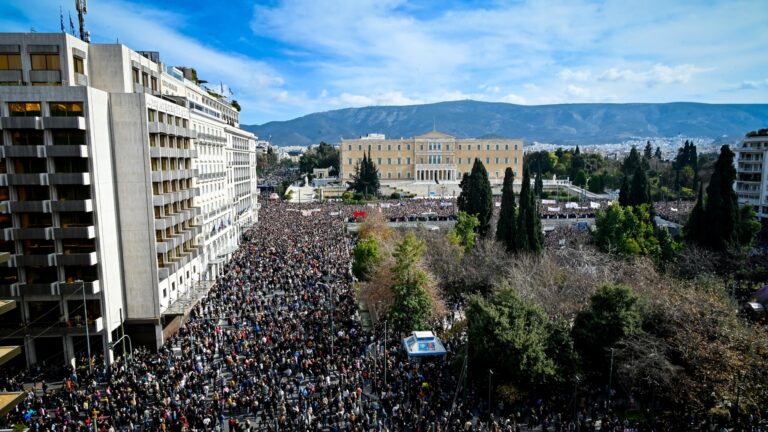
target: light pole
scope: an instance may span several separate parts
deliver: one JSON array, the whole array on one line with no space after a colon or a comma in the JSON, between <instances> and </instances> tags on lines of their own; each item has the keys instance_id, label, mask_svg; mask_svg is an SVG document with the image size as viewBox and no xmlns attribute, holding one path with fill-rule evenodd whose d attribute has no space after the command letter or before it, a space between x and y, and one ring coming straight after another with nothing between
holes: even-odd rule
<instances>
[{"instance_id":1,"label":"light pole","mask_svg":"<svg viewBox=\"0 0 768 432\"><path fill-rule=\"evenodd\" d=\"M491 402L492 394L492 377L494 373L490 368L489 370L489 374L488 378L489 382L488 395L488 405L489 415L492 414Z\"/></svg>"},{"instance_id":2,"label":"light pole","mask_svg":"<svg viewBox=\"0 0 768 432\"><path fill-rule=\"evenodd\" d=\"M608 406L610 407L612 392L612 376L613 364L614 352L614 348L610 348L610 365L609 374L608 395Z\"/></svg>"},{"instance_id":3,"label":"light pole","mask_svg":"<svg viewBox=\"0 0 768 432\"><path fill-rule=\"evenodd\" d=\"M82 291L82 295L84 312L84 320L86 337L89 372L92 376L93 370L92 372L91 350L90 341L90 337L88 325L87 306L85 288L83 280L78 279L74 282L79 283Z\"/></svg>"}]
</instances>

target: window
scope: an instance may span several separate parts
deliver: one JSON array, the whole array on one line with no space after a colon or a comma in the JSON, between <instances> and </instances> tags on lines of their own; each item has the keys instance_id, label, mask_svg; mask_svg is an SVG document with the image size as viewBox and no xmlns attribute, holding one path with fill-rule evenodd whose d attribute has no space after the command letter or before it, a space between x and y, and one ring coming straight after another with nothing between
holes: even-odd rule
<instances>
[{"instance_id":1,"label":"window","mask_svg":"<svg viewBox=\"0 0 768 432\"><path fill-rule=\"evenodd\" d=\"M140 82L139 79L139 71L137 68L133 68L132 70L133 76L133 82L137 84Z\"/></svg>"},{"instance_id":2,"label":"window","mask_svg":"<svg viewBox=\"0 0 768 432\"><path fill-rule=\"evenodd\" d=\"M397 158L397 164L400 165L401 165L401 158Z\"/></svg>"},{"instance_id":3,"label":"window","mask_svg":"<svg viewBox=\"0 0 768 432\"><path fill-rule=\"evenodd\" d=\"M381 160L381 158L377 158L377 165L381 165L382 158Z\"/></svg>"},{"instance_id":4,"label":"window","mask_svg":"<svg viewBox=\"0 0 768 432\"><path fill-rule=\"evenodd\" d=\"M399 171L397 174L397 178L400 179L401 178L401 174Z\"/></svg>"},{"instance_id":5,"label":"window","mask_svg":"<svg viewBox=\"0 0 768 432\"><path fill-rule=\"evenodd\" d=\"M446 144L446 151L450 151L450 144Z\"/></svg>"},{"instance_id":6,"label":"window","mask_svg":"<svg viewBox=\"0 0 768 432\"><path fill-rule=\"evenodd\" d=\"M486 151L490 151L490 144L486 144Z\"/></svg>"},{"instance_id":7,"label":"window","mask_svg":"<svg viewBox=\"0 0 768 432\"><path fill-rule=\"evenodd\" d=\"M495 159L495 163L498 164L499 163L499 159L497 156Z\"/></svg>"},{"instance_id":8,"label":"window","mask_svg":"<svg viewBox=\"0 0 768 432\"><path fill-rule=\"evenodd\" d=\"M50 115L54 117L83 117L83 108L82 103L78 102L53 102L49 104L50 111Z\"/></svg>"},{"instance_id":9,"label":"window","mask_svg":"<svg viewBox=\"0 0 768 432\"><path fill-rule=\"evenodd\" d=\"M391 175L392 173L391 172L387 172L387 178L390 179L391 179L392 176Z\"/></svg>"},{"instance_id":10,"label":"window","mask_svg":"<svg viewBox=\"0 0 768 432\"><path fill-rule=\"evenodd\" d=\"M155 122L156 120L157 115L157 111L152 109L149 109L148 112L148 121L151 122Z\"/></svg>"},{"instance_id":11,"label":"window","mask_svg":"<svg viewBox=\"0 0 768 432\"><path fill-rule=\"evenodd\" d=\"M499 150L499 146L497 143L495 146L495 150L498 151Z\"/></svg>"},{"instance_id":12,"label":"window","mask_svg":"<svg viewBox=\"0 0 768 432\"><path fill-rule=\"evenodd\" d=\"M505 144L505 150L509 150L509 145L507 144Z\"/></svg>"},{"instance_id":13,"label":"window","mask_svg":"<svg viewBox=\"0 0 768 432\"><path fill-rule=\"evenodd\" d=\"M489 164L490 164L490 158L488 157L486 157L486 162L484 163Z\"/></svg>"},{"instance_id":14,"label":"window","mask_svg":"<svg viewBox=\"0 0 768 432\"><path fill-rule=\"evenodd\" d=\"M407 144L407 150L410 151L411 149L411 148L410 144Z\"/></svg>"},{"instance_id":15,"label":"window","mask_svg":"<svg viewBox=\"0 0 768 432\"><path fill-rule=\"evenodd\" d=\"M60 70L59 54L31 54L32 70Z\"/></svg>"},{"instance_id":16,"label":"window","mask_svg":"<svg viewBox=\"0 0 768 432\"><path fill-rule=\"evenodd\" d=\"M392 164L392 159L390 158L387 159L387 164L390 165Z\"/></svg>"},{"instance_id":17,"label":"window","mask_svg":"<svg viewBox=\"0 0 768 432\"><path fill-rule=\"evenodd\" d=\"M514 150L518 150L518 145L516 144L515 143Z\"/></svg>"},{"instance_id":18,"label":"window","mask_svg":"<svg viewBox=\"0 0 768 432\"><path fill-rule=\"evenodd\" d=\"M507 164L509 163L509 158L507 157L504 158L504 163Z\"/></svg>"},{"instance_id":19,"label":"window","mask_svg":"<svg viewBox=\"0 0 768 432\"><path fill-rule=\"evenodd\" d=\"M457 164L461 164L462 162L462 158L457 158Z\"/></svg>"},{"instance_id":20,"label":"window","mask_svg":"<svg viewBox=\"0 0 768 432\"><path fill-rule=\"evenodd\" d=\"M0 70L21 70L21 58L20 54L0 54Z\"/></svg>"},{"instance_id":21,"label":"window","mask_svg":"<svg viewBox=\"0 0 768 432\"><path fill-rule=\"evenodd\" d=\"M142 75L142 86L147 87L149 86L149 82L148 75L146 72L143 72Z\"/></svg>"},{"instance_id":22,"label":"window","mask_svg":"<svg viewBox=\"0 0 768 432\"><path fill-rule=\"evenodd\" d=\"M390 143L389 145L388 143L387 147L387 151L391 151L392 148Z\"/></svg>"},{"instance_id":23,"label":"window","mask_svg":"<svg viewBox=\"0 0 768 432\"><path fill-rule=\"evenodd\" d=\"M358 145L358 151L362 151L362 145Z\"/></svg>"},{"instance_id":24,"label":"window","mask_svg":"<svg viewBox=\"0 0 768 432\"><path fill-rule=\"evenodd\" d=\"M38 102L13 102L8 104L10 115L12 117L37 117L41 116L41 104Z\"/></svg>"},{"instance_id":25,"label":"window","mask_svg":"<svg viewBox=\"0 0 768 432\"><path fill-rule=\"evenodd\" d=\"M423 151L423 144L419 144L421 145L419 146L421 151Z\"/></svg>"},{"instance_id":26,"label":"window","mask_svg":"<svg viewBox=\"0 0 768 432\"><path fill-rule=\"evenodd\" d=\"M352 165L353 163L353 161L350 157L348 160L348 165Z\"/></svg>"},{"instance_id":27,"label":"window","mask_svg":"<svg viewBox=\"0 0 768 432\"><path fill-rule=\"evenodd\" d=\"M86 140L85 135L85 131L79 130L57 129L52 131L52 135L53 145L85 145Z\"/></svg>"},{"instance_id":28,"label":"window","mask_svg":"<svg viewBox=\"0 0 768 432\"><path fill-rule=\"evenodd\" d=\"M85 74L84 67L84 61L81 57L73 56L73 62L74 72L78 74Z\"/></svg>"},{"instance_id":29,"label":"window","mask_svg":"<svg viewBox=\"0 0 768 432\"><path fill-rule=\"evenodd\" d=\"M462 146L460 143L458 146L458 150L462 150Z\"/></svg>"},{"instance_id":30,"label":"window","mask_svg":"<svg viewBox=\"0 0 768 432\"><path fill-rule=\"evenodd\" d=\"M158 82L156 77L151 77L151 87L153 91L158 91Z\"/></svg>"},{"instance_id":31,"label":"window","mask_svg":"<svg viewBox=\"0 0 768 432\"><path fill-rule=\"evenodd\" d=\"M401 146L399 143L397 146L397 150L400 151L401 150Z\"/></svg>"},{"instance_id":32,"label":"window","mask_svg":"<svg viewBox=\"0 0 768 432\"><path fill-rule=\"evenodd\" d=\"M410 157L408 157L406 158L406 162L409 166L411 164L411 160Z\"/></svg>"},{"instance_id":33,"label":"window","mask_svg":"<svg viewBox=\"0 0 768 432\"><path fill-rule=\"evenodd\" d=\"M514 164L516 165L518 163L518 159L516 156L514 159Z\"/></svg>"},{"instance_id":34,"label":"window","mask_svg":"<svg viewBox=\"0 0 768 432\"><path fill-rule=\"evenodd\" d=\"M495 172L495 177L498 178L499 176L499 172Z\"/></svg>"},{"instance_id":35,"label":"window","mask_svg":"<svg viewBox=\"0 0 768 432\"><path fill-rule=\"evenodd\" d=\"M379 145L381 144L377 145L377 150L380 151L381 151L381 145Z\"/></svg>"},{"instance_id":36,"label":"window","mask_svg":"<svg viewBox=\"0 0 768 432\"><path fill-rule=\"evenodd\" d=\"M352 151L352 145L348 145L348 151Z\"/></svg>"}]
</instances>

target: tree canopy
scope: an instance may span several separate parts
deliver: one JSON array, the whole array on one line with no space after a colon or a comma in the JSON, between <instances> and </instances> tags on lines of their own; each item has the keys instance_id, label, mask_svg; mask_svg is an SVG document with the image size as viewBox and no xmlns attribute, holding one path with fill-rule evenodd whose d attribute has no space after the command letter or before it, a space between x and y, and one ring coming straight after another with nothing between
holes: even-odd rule
<instances>
[{"instance_id":1,"label":"tree canopy","mask_svg":"<svg viewBox=\"0 0 768 432\"><path fill-rule=\"evenodd\" d=\"M457 200L459 210L475 216L479 220L478 233L482 236L486 236L490 229L490 222L493 211L493 205L492 192L489 179L488 174L482 162L476 158L470 174L463 177L460 184L461 192Z\"/></svg>"}]
</instances>

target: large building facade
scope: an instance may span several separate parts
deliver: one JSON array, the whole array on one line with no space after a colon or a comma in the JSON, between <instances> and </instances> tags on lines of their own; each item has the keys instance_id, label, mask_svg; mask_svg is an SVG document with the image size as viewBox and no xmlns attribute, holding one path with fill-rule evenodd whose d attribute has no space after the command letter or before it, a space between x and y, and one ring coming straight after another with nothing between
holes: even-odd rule
<instances>
[{"instance_id":1,"label":"large building facade","mask_svg":"<svg viewBox=\"0 0 768 432\"><path fill-rule=\"evenodd\" d=\"M245 226L256 220L255 153L256 137L238 128L238 112L223 100L208 94L176 68L161 64L158 53L139 53L119 44L89 44L64 33L0 34L0 219L0 251L12 254L9 263L0 264L0 299L16 300L18 308L0 318L0 333L22 347L27 364L60 359L71 362L88 351L111 358L109 344L126 332L138 343L161 345L184 309L179 307L196 285L217 275L208 265L238 243L237 226ZM232 226L224 242L210 236L214 221L204 218L203 209L223 215L214 224ZM229 163L235 153L238 161L247 160L248 181L241 180L243 172L227 177L240 167ZM220 181L212 184L200 174L215 172Z\"/></svg>"},{"instance_id":2,"label":"large building facade","mask_svg":"<svg viewBox=\"0 0 768 432\"><path fill-rule=\"evenodd\" d=\"M343 139L340 144L340 175L346 183L352 180L357 165L362 159L364 154L369 154L379 171L381 184L395 184L399 182L420 183L458 183L464 173L469 173L476 157L482 161L493 184L503 182L505 168L511 167L519 180L522 172L523 152L523 141L515 139L461 139L436 131L411 138L387 139L384 135L372 134L356 139Z\"/></svg>"},{"instance_id":3,"label":"large building facade","mask_svg":"<svg viewBox=\"0 0 768 432\"><path fill-rule=\"evenodd\" d=\"M735 162L737 173L737 177L734 187L740 204L748 204L754 207L758 215L762 219L768 218L768 164L765 163L768 156L768 129L763 129L748 134L734 149L736 154Z\"/></svg>"}]
</instances>

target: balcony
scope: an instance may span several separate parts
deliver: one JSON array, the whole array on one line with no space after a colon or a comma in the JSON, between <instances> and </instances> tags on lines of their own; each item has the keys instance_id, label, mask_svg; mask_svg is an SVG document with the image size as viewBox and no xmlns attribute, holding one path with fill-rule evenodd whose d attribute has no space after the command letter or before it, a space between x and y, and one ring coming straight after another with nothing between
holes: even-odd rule
<instances>
[{"instance_id":1,"label":"balcony","mask_svg":"<svg viewBox=\"0 0 768 432\"><path fill-rule=\"evenodd\" d=\"M45 186L49 185L48 175L44 173L36 173L32 174L0 174L0 185L4 186L7 185L32 185Z\"/></svg>"},{"instance_id":2,"label":"balcony","mask_svg":"<svg viewBox=\"0 0 768 432\"><path fill-rule=\"evenodd\" d=\"M155 158L165 157L168 158L197 158L198 155L197 150L189 149L178 148L164 147L150 147L150 157Z\"/></svg>"},{"instance_id":3,"label":"balcony","mask_svg":"<svg viewBox=\"0 0 768 432\"><path fill-rule=\"evenodd\" d=\"M53 239L92 239L96 237L95 232L95 226L83 226L81 227L74 227L52 228L53 232Z\"/></svg>"},{"instance_id":4,"label":"balcony","mask_svg":"<svg viewBox=\"0 0 768 432\"><path fill-rule=\"evenodd\" d=\"M88 147L85 145L58 145L54 146L45 146L45 155L51 157L79 157L86 158L89 156Z\"/></svg>"},{"instance_id":5,"label":"balcony","mask_svg":"<svg viewBox=\"0 0 768 432\"><path fill-rule=\"evenodd\" d=\"M13 262L15 267L28 266L56 266L56 254L52 254L36 255L14 255Z\"/></svg>"},{"instance_id":6,"label":"balcony","mask_svg":"<svg viewBox=\"0 0 768 432\"><path fill-rule=\"evenodd\" d=\"M13 213L51 213L51 201L47 200L42 201L7 201L8 208L8 212Z\"/></svg>"},{"instance_id":7,"label":"balcony","mask_svg":"<svg viewBox=\"0 0 768 432\"><path fill-rule=\"evenodd\" d=\"M31 82L48 83L54 83L61 84L61 70L29 70L29 78Z\"/></svg>"},{"instance_id":8,"label":"balcony","mask_svg":"<svg viewBox=\"0 0 768 432\"><path fill-rule=\"evenodd\" d=\"M45 146L27 145L17 145L13 146L4 146L0 147L0 156L5 158L14 157L31 157L42 158L46 157L45 154Z\"/></svg>"},{"instance_id":9,"label":"balcony","mask_svg":"<svg viewBox=\"0 0 768 432\"><path fill-rule=\"evenodd\" d=\"M11 82L15 82L21 85L22 79L22 70L0 70L0 81L7 83Z\"/></svg>"},{"instance_id":10,"label":"balcony","mask_svg":"<svg viewBox=\"0 0 768 432\"><path fill-rule=\"evenodd\" d=\"M55 285L57 285L57 294L65 295L82 294L81 282L77 282L71 283L59 282ZM85 290L86 295L95 295L101 292L100 284L99 279L91 282L83 282L83 286Z\"/></svg>"},{"instance_id":11,"label":"balcony","mask_svg":"<svg viewBox=\"0 0 768 432\"><path fill-rule=\"evenodd\" d=\"M91 252L89 253L83 253L61 254L55 254L55 259L56 265L61 266L73 265L82 266L87 266L96 265L98 262L97 252Z\"/></svg>"},{"instance_id":12,"label":"balcony","mask_svg":"<svg viewBox=\"0 0 768 432\"><path fill-rule=\"evenodd\" d=\"M52 239L52 228L9 228L6 232L10 231L10 240L21 240L36 239L40 240L43 239L48 240Z\"/></svg>"},{"instance_id":13,"label":"balcony","mask_svg":"<svg viewBox=\"0 0 768 432\"><path fill-rule=\"evenodd\" d=\"M21 294L25 296L57 296L59 295L56 281L52 283L42 283L38 284L20 283L16 283L17 287Z\"/></svg>"},{"instance_id":14,"label":"balcony","mask_svg":"<svg viewBox=\"0 0 768 432\"><path fill-rule=\"evenodd\" d=\"M43 130L43 124L42 117L2 117L1 123L3 129L32 129Z\"/></svg>"},{"instance_id":15,"label":"balcony","mask_svg":"<svg viewBox=\"0 0 768 432\"><path fill-rule=\"evenodd\" d=\"M91 183L90 177L89 173L52 173L48 175L48 180L51 185L90 185Z\"/></svg>"},{"instance_id":16,"label":"balcony","mask_svg":"<svg viewBox=\"0 0 768 432\"><path fill-rule=\"evenodd\" d=\"M90 198L85 200L68 200L52 201L50 202L51 210L57 212L93 212L93 202Z\"/></svg>"},{"instance_id":17,"label":"balcony","mask_svg":"<svg viewBox=\"0 0 768 432\"><path fill-rule=\"evenodd\" d=\"M69 129L86 130L86 119L83 117L44 117L43 120L43 124L45 128L50 129Z\"/></svg>"}]
</instances>

